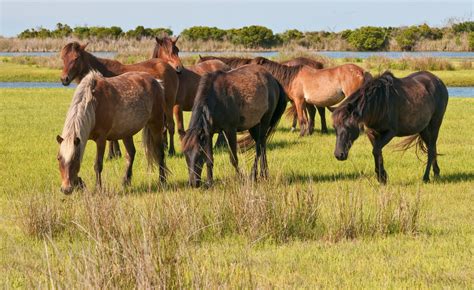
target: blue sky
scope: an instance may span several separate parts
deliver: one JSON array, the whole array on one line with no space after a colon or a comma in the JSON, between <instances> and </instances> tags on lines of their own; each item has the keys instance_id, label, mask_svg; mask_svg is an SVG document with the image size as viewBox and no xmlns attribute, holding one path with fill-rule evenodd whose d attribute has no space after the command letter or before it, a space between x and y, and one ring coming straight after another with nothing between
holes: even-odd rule
<instances>
[{"instance_id":1,"label":"blue sky","mask_svg":"<svg viewBox=\"0 0 474 290\"><path fill-rule=\"evenodd\" d=\"M28 28L43 26L52 29L58 21L71 25L108 26L117 25L126 30L142 25L146 27L169 27L177 34L184 28L196 25L215 26L222 28L230 28L256 24L267 26L275 32L281 32L287 29L294 28L305 31L318 30L338 31L349 28L354 28L366 25L383 26L399 26L426 23L435 26L442 26L451 18L466 20L472 20L474 1L469 0L453 1L388 1L384 0L376 1L337 1L270 1L266 0L254 1L205 0L197 1L115 1L104 0L96 1L85 0L81 1L11 1L0 0L0 35L13 36Z\"/></svg>"}]
</instances>

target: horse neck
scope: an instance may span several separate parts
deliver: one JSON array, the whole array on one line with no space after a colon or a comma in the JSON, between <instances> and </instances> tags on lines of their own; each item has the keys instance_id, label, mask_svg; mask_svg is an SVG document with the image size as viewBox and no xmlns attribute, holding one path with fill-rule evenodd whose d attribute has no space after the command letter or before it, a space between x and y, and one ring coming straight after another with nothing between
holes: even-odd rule
<instances>
[{"instance_id":1,"label":"horse neck","mask_svg":"<svg viewBox=\"0 0 474 290\"><path fill-rule=\"evenodd\" d=\"M89 71L91 70L95 70L100 72L104 77L110 77L119 75L125 72L125 65L115 60L105 59L96 57L88 52L86 59L87 65L89 69Z\"/></svg>"},{"instance_id":2,"label":"horse neck","mask_svg":"<svg viewBox=\"0 0 474 290\"><path fill-rule=\"evenodd\" d=\"M92 85L88 78L85 83L81 83L78 87L68 111L62 135L64 139L70 141L77 137L81 139L81 160L84 149L90 134L95 125L96 118L95 114L96 102L97 102L92 93Z\"/></svg>"},{"instance_id":3,"label":"horse neck","mask_svg":"<svg viewBox=\"0 0 474 290\"><path fill-rule=\"evenodd\" d=\"M288 66L284 65L274 62L266 64L263 64L263 67L271 73L274 78L278 80L278 82L282 85L286 92L288 90L292 83L295 77L299 74L300 70L299 71L298 66Z\"/></svg>"}]
</instances>

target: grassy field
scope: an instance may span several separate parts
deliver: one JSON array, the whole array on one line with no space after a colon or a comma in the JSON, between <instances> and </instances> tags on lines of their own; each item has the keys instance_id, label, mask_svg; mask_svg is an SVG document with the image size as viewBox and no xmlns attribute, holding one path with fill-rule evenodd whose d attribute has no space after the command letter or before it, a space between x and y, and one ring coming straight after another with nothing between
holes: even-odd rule
<instances>
[{"instance_id":1,"label":"grassy field","mask_svg":"<svg viewBox=\"0 0 474 290\"><path fill-rule=\"evenodd\" d=\"M341 288L474 288L474 210L474 135L471 128L474 118L474 99L450 99L438 144L441 178L428 184L421 183L424 165L411 150L403 154L389 146L384 150L389 182L387 186L379 186L374 175L370 144L365 136L361 136L352 149L348 162L339 162L333 156L335 137L333 129L328 136L317 133L310 137L298 138L296 133L289 132L289 121L282 121L272 141L268 154L271 178L256 185L237 179L225 152L217 152L215 162L216 185L209 189L192 189L187 186L187 170L183 156L166 159L171 173L166 187L157 185L157 174L147 171L140 144L141 136L136 137L138 151L131 188L123 189L119 184L124 168L124 159L105 162L104 172L105 191L93 191L95 145L91 142L87 146L81 173L89 189L66 197L59 192L60 181L56 158L57 146L55 136L60 133L73 90L63 89L0 89L0 237L0 279L3 287L36 288L191 287L207 288L228 287L250 288L263 287L294 288L336 287ZM241 168L249 172L251 156L240 155Z\"/></svg>"},{"instance_id":2,"label":"grassy field","mask_svg":"<svg viewBox=\"0 0 474 290\"><path fill-rule=\"evenodd\" d=\"M11 62L11 58L3 57L5 58L0 58L0 82L59 82L59 78L62 71L56 67L61 67L61 63L58 60L46 57L34 59L21 59L20 63ZM474 86L474 70L457 67L456 70L430 70L435 74L442 78L447 86ZM370 67L369 70L373 75L378 74L384 71L386 66L376 67ZM404 76L416 71L414 70L398 70L394 69L393 72L398 76ZM137 62L144 59L141 58L137 59L133 57L133 61L126 61L128 57L121 57L121 61L132 62ZM341 64L345 62L343 59L336 59L333 64ZM194 57L189 58L188 62L195 61ZM362 63L355 63L364 67L367 66Z\"/></svg>"}]
</instances>

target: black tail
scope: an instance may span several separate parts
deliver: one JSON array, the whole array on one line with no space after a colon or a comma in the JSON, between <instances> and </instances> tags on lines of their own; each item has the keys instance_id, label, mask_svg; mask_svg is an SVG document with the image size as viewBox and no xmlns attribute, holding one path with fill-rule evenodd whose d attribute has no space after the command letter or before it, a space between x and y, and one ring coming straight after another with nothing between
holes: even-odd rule
<instances>
[{"instance_id":1,"label":"black tail","mask_svg":"<svg viewBox=\"0 0 474 290\"><path fill-rule=\"evenodd\" d=\"M278 124L285 111L287 103L287 96L282 86L278 82L279 90L279 96L277 105L273 113L268 130L266 133L266 137L267 141L272 137L276 130ZM246 151L250 149L255 146L255 142L248 132L244 137L239 140L238 141L239 150Z\"/></svg>"},{"instance_id":2,"label":"black tail","mask_svg":"<svg viewBox=\"0 0 474 290\"><path fill-rule=\"evenodd\" d=\"M420 135L418 134L414 134L416 135L409 136L400 142L396 145L396 149L399 151L405 151L413 147L416 147L416 155L419 160L421 160L420 155L419 157L419 152L425 154L429 153L425 143L422 140Z\"/></svg>"},{"instance_id":3,"label":"black tail","mask_svg":"<svg viewBox=\"0 0 474 290\"><path fill-rule=\"evenodd\" d=\"M297 113L296 107L293 101L291 105L288 109L287 108L285 115L288 119L293 120L293 119Z\"/></svg>"}]
</instances>

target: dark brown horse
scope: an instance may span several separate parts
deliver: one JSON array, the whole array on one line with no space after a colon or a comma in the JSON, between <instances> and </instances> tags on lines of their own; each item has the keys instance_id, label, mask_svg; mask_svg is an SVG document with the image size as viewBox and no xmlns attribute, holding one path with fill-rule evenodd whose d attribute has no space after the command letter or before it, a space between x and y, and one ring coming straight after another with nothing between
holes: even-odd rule
<instances>
[{"instance_id":1,"label":"dark brown horse","mask_svg":"<svg viewBox=\"0 0 474 290\"><path fill-rule=\"evenodd\" d=\"M123 181L124 185L130 184L135 153L135 147L133 141L133 135L143 129L143 142L147 159L151 165L155 164L159 167L160 181L165 182L165 168L163 134L165 117L164 112L165 103L163 89L160 83L151 74L140 72L129 72L116 77L105 78L97 72L91 70L82 80L76 89L73 99L68 111L62 135L56 137L60 147L57 157L62 180L61 191L67 194L71 193L75 187L84 185L82 179L78 176L83 155L88 140L95 140L97 147L97 152L95 164L96 180L96 186L101 187L101 176L106 140L123 140L127 153L127 167Z\"/></svg>"},{"instance_id":2,"label":"dark brown horse","mask_svg":"<svg viewBox=\"0 0 474 290\"><path fill-rule=\"evenodd\" d=\"M375 169L379 182L386 183L387 175L383 165L382 149L393 137L410 136L405 143L405 150L416 140L420 148L428 153L428 160L423 178L425 182L429 181L429 175L432 164L435 177L439 176L440 171L437 161L437 151L436 144L439 131L448 102L448 90L442 81L430 72L421 71L400 79L393 76L389 71L374 79L369 81L341 104L333 113L333 121L337 136L336 146L334 154L338 160L346 160L350 148L359 135L359 123L367 127L367 134L372 144L375 163Z\"/></svg>"},{"instance_id":3,"label":"dark brown horse","mask_svg":"<svg viewBox=\"0 0 474 290\"><path fill-rule=\"evenodd\" d=\"M177 125L178 133L181 139L183 138L185 133L183 121L183 111L191 111L194 103L194 101L201 77L204 73L213 72L219 70L227 71L231 68L220 60L212 60L204 61L192 66L184 67L179 75L179 87L177 92L175 105L173 109ZM167 58L168 53L162 53L163 50L174 51L177 57L180 49L176 45L177 39L173 40L168 37L156 38L156 44L151 58L159 58L165 61L174 61Z\"/></svg>"},{"instance_id":4,"label":"dark brown horse","mask_svg":"<svg viewBox=\"0 0 474 290\"><path fill-rule=\"evenodd\" d=\"M199 56L199 62L207 61L214 59L220 60L233 68L252 63L257 63L262 62L264 58L258 57L254 59L250 58L228 57L223 57L207 56L205 57ZM325 115L325 111L324 107L309 105L305 107L305 115L308 111L309 116L310 124L314 124L316 112L316 108L319 113L321 118L321 133L328 133ZM310 67L314 69L323 69L323 63L304 57L296 57L298 58L286 61L280 63L288 67L305 65ZM292 132L296 129L297 113L296 107L293 101L290 99L292 106L288 110L287 115L293 118ZM312 134L313 125L309 133Z\"/></svg>"},{"instance_id":5,"label":"dark brown horse","mask_svg":"<svg viewBox=\"0 0 474 290\"><path fill-rule=\"evenodd\" d=\"M110 77L117 76L126 72L138 71L147 72L163 82L166 106L165 105L166 126L170 133L174 135L173 109L179 82L177 72L182 70L182 65L178 64L173 68L164 61L157 59L151 59L137 64L125 65L115 60L98 58L85 50L87 45L81 45L77 42L71 42L64 46L61 52L61 57L63 61L63 67L61 79L64 86L68 85L75 80L78 82L92 70L98 71L105 77ZM173 155L175 152L173 137L169 145L169 154Z\"/></svg>"},{"instance_id":6,"label":"dark brown horse","mask_svg":"<svg viewBox=\"0 0 474 290\"><path fill-rule=\"evenodd\" d=\"M207 168L207 177L208 183L212 183L213 177L213 163L212 138L214 133L224 131L230 148L230 155L231 163L239 174L237 154L237 132L248 130L256 145L256 155L251 175L254 181L257 177L258 163L260 159L260 176L264 178L268 177L268 168L266 154L266 143L269 136L275 129L285 109L287 100L283 89L277 81L264 68L254 65L248 65L226 72L220 71L207 74L202 77L193 108L192 116L189 127L183 140L183 147L188 167L190 185L196 187L200 185L202 169L205 161Z\"/></svg>"},{"instance_id":7,"label":"dark brown horse","mask_svg":"<svg viewBox=\"0 0 474 290\"><path fill-rule=\"evenodd\" d=\"M204 56L199 55L199 58L198 63L199 63L210 60L219 60L223 62L229 66L233 69L234 69L247 64L251 64L252 58L229 57L225 57L207 56L202 57Z\"/></svg>"},{"instance_id":8,"label":"dark brown horse","mask_svg":"<svg viewBox=\"0 0 474 290\"><path fill-rule=\"evenodd\" d=\"M294 102L298 114L298 118L300 125L300 136L311 134L314 128L314 123L308 121L306 114L306 104L314 105L320 107L327 107L335 105L354 92L363 84L365 80L370 79L371 75L358 66L351 64L346 64L334 67L323 69L315 69L306 65L289 67L269 60L262 57L258 57L252 60L252 63L261 65L271 73L283 86L290 100Z\"/></svg>"}]
</instances>

